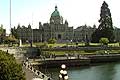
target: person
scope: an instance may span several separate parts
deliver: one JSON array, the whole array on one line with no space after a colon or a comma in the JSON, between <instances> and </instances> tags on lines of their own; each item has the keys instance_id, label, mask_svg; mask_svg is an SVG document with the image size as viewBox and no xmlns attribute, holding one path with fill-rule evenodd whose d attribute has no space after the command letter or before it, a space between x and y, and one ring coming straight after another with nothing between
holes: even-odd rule
<instances>
[{"instance_id":1,"label":"person","mask_svg":"<svg viewBox=\"0 0 120 80\"><path fill-rule=\"evenodd\" d=\"M78 60L80 56L78 55L80 54L77 54Z\"/></svg>"},{"instance_id":2,"label":"person","mask_svg":"<svg viewBox=\"0 0 120 80\"><path fill-rule=\"evenodd\" d=\"M28 62L28 56L26 59L26 62Z\"/></svg>"},{"instance_id":3,"label":"person","mask_svg":"<svg viewBox=\"0 0 120 80\"><path fill-rule=\"evenodd\" d=\"M7 52L5 53L8 53L8 49Z\"/></svg>"}]
</instances>

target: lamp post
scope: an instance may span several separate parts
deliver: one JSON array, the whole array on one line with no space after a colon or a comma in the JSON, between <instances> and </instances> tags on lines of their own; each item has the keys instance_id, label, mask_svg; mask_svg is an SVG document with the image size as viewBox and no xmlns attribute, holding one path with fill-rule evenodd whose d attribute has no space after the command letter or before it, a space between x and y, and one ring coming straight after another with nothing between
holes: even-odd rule
<instances>
[{"instance_id":1,"label":"lamp post","mask_svg":"<svg viewBox=\"0 0 120 80\"><path fill-rule=\"evenodd\" d=\"M59 80L68 80L67 70L66 72L65 68L66 70L66 65L64 63L63 65L62 63L60 72L59 76Z\"/></svg>"}]
</instances>

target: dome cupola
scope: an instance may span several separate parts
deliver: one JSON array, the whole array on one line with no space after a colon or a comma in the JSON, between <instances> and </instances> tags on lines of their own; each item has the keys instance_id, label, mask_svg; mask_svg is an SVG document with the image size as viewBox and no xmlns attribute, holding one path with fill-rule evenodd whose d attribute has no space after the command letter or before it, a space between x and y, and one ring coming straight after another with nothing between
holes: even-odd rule
<instances>
[{"instance_id":1,"label":"dome cupola","mask_svg":"<svg viewBox=\"0 0 120 80\"><path fill-rule=\"evenodd\" d=\"M55 10L51 15L51 17L60 16L58 9L57 11L57 6L55 6Z\"/></svg>"}]
</instances>

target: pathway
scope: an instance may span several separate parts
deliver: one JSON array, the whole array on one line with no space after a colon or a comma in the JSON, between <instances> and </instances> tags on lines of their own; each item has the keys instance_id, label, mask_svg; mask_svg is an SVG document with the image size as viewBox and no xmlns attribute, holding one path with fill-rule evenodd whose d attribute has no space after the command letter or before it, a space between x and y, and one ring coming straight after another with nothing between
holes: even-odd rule
<instances>
[{"instance_id":1,"label":"pathway","mask_svg":"<svg viewBox=\"0 0 120 80\"><path fill-rule=\"evenodd\" d=\"M27 80L33 80L33 78L39 78L43 80L54 80L52 79L51 78L47 76L43 73L38 70L37 70L33 67L29 64L31 63L25 62L24 62L23 66L23 70L26 74L26 76Z\"/></svg>"}]
</instances>

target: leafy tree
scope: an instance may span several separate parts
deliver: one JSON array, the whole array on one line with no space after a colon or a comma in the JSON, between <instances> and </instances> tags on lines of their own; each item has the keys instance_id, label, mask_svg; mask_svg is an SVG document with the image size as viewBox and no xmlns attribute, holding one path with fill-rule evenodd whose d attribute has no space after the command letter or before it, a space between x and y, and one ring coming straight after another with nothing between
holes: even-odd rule
<instances>
[{"instance_id":1,"label":"leafy tree","mask_svg":"<svg viewBox=\"0 0 120 80\"><path fill-rule=\"evenodd\" d=\"M104 1L101 7L101 10L99 23L100 23L98 27L99 28L95 30L95 31L92 35L92 42L99 42L99 40L103 37L108 38L109 41L112 42L114 41L114 30L112 20L110 9L108 8L108 4Z\"/></svg>"},{"instance_id":2,"label":"leafy tree","mask_svg":"<svg viewBox=\"0 0 120 80\"><path fill-rule=\"evenodd\" d=\"M102 44L105 45L107 45L109 42L108 38L102 38L98 41Z\"/></svg>"},{"instance_id":3,"label":"leafy tree","mask_svg":"<svg viewBox=\"0 0 120 80\"><path fill-rule=\"evenodd\" d=\"M12 42L16 42L18 40L14 37L16 36L10 35L8 38L8 40Z\"/></svg>"},{"instance_id":4,"label":"leafy tree","mask_svg":"<svg viewBox=\"0 0 120 80\"><path fill-rule=\"evenodd\" d=\"M25 78L24 74L22 70L22 67L19 63L18 65L14 57L12 56L14 55L11 55L2 51L0 51L0 80L25 80Z\"/></svg>"}]
</instances>

